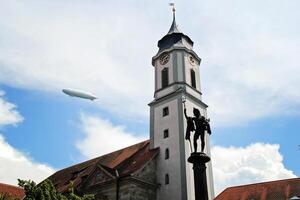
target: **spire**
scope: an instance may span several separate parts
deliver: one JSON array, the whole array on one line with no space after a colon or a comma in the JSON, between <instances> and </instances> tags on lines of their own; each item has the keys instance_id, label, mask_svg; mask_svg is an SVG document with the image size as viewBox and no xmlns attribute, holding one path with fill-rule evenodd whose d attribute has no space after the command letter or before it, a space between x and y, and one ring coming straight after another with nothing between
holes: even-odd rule
<instances>
[{"instance_id":1,"label":"spire","mask_svg":"<svg viewBox=\"0 0 300 200\"><path fill-rule=\"evenodd\" d=\"M192 49L193 45L193 41L186 35L181 32L178 28L175 17L175 7L174 3L172 3L168 4L172 7L173 17L173 21L171 26L167 34L161 39L158 42L159 51L163 51L164 49L168 49L174 46L179 47L179 46L184 47L188 49Z\"/></svg>"},{"instance_id":2,"label":"spire","mask_svg":"<svg viewBox=\"0 0 300 200\"><path fill-rule=\"evenodd\" d=\"M176 25L175 13L176 9L175 8L175 4L173 3L168 4L172 7L173 17L173 21L171 26L168 32L168 35L174 33L181 33L179 29L178 28L177 23Z\"/></svg>"}]
</instances>

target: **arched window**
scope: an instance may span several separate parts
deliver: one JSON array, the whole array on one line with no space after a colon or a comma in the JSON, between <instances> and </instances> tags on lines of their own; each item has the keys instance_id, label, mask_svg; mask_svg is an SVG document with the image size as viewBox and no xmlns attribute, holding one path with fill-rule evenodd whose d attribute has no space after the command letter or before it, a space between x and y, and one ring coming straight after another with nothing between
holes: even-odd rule
<instances>
[{"instance_id":1,"label":"arched window","mask_svg":"<svg viewBox=\"0 0 300 200\"><path fill-rule=\"evenodd\" d=\"M169 149L167 149L169 148L165 149L165 159L169 159Z\"/></svg>"},{"instance_id":2,"label":"arched window","mask_svg":"<svg viewBox=\"0 0 300 200\"><path fill-rule=\"evenodd\" d=\"M192 87L196 88L196 81L195 72L192 68L190 71L191 79L191 83Z\"/></svg>"},{"instance_id":3,"label":"arched window","mask_svg":"<svg viewBox=\"0 0 300 200\"><path fill-rule=\"evenodd\" d=\"M168 72L168 68L164 68L161 72L161 76L162 88L163 88L167 87L169 83Z\"/></svg>"},{"instance_id":4,"label":"arched window","mask_svg":"<svg viewBox=\"0 0 300 200\"><path fill-rule=\"evenodd\" d=\"M169 183L169 175L167 174L165 174L165 185L168 185Z\"/></svg>"}]
</instances>

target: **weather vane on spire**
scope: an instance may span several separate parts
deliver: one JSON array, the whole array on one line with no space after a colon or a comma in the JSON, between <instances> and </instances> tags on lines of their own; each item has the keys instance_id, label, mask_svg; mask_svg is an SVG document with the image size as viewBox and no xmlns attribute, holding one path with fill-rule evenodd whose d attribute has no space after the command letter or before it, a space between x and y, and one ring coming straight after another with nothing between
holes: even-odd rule
<instances>
[{"instance_id":1,"label":"weather vane on spire","mask_svg":"<svg viewBox=\"0 0 300 200\"><path fill-rule=\"evenodd\" d=\"M169 3L169 4L172 8L173 13L175 13L176 9L175 8L175 3Z\"/></svg>"},{"instance_id":2,"label":"weather vane on spire","mask_svg":"<svg viewBox=\"0 0 300 200\"><path fill-rule=\"evenodd\" d=\"M175 3L169 3L169 7L170 6L172 7L173 17L173 21L169 31L168 34L175 33L180 33L180 32L177 26L175 18L175 11L176 11L175 7Z\"/></svg>"}]
</instances>

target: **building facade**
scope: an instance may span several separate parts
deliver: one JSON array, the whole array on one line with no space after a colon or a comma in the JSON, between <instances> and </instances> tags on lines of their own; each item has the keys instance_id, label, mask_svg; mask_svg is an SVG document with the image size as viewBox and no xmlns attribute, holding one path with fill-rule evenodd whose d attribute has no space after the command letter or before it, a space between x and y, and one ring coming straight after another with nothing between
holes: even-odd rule
<instances>
[{"instance_id":1,"label":"building facade","mask_svg":"<svg viewBox=\"0 0 300 200\"><path fill-rule=\"evenodd\" d=\"M72 184L73 189L78 195L91 194L95 195L96 200L155 200L156 198L157 183L156 178L156 158L159 152L159 149L150 149L150 142L148 140L122 149L69 167L56 172L48 178L52 181L57 190L62 193L67 193Z\"/></svg>"},{"instance_id":2,"label":"building facade","mask_svg":"<svg viewBox=\"0 0 300 200\"><path fill-rule=\"evenodd\" d=\"M61 170L49 177L58 191L63 193L67 192L71 182L75 190L79 195L86 194L94 194L97 200L194 200L194 187L192 165L186 161L191 152L190 145L185 139L186 122L184 116L184 106L181 100L184 98L188 115L193 115L193 108L199 109L206 118L206 111L207 105L201 101L200 68L200 64L201 60L193 50L193 41L186 35L180 32L177 26L174 13L172 25L168 33L158 43L159 51L152 59L152 63L155 73L155 87L154 100L149 104L150 108L150 140L145 141L109 154L98 157ZM214 196L212 169L210 162L207 166L207 179L209 190L209 199L212 200ZM209 138L206 136L206 145L205 152L210 156L209 142Z\"/></svg>"},{"instance_id":3,"label":"building facade","mask_svg":"<svg viewBox=\"0 0 300 200\"><path fill-rule=\"evenodd\" d=\"M184 114L185 107L189 116L193 116L193 108L197 108L203 116L207 117L207 106L202 100L202 94L200 80L200 66L201 60L193 49L193 41L179 30L177 26L174 12L172 24L168 32L158 43L159 51L152 59L155 75L155 83L154 100L149 103L150 109L150 140L145 141L105 155L89 160L61 170L49 177L58 191L64 193L68 191L71 182L76 193L80 195L87 194L94 194L97 200L194 200L194 187L192 165L186 161L192 152L189 142L185 140L186 120ZM300 199L300 178L231 187L227 188L214 199L212 165L210 161L207 165L207 181L209 196L209 200L293 200ZM209 135L206 135L206 144L205 153L210 155Z\"/></svg>"}]
</instances>

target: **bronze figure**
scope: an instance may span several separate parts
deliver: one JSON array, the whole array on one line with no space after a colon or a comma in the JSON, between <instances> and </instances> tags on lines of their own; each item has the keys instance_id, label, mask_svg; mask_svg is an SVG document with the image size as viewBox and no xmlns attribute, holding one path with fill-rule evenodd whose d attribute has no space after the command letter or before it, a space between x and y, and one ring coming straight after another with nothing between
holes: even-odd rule
<instances>
[{"instance_id":1,"label":"bronze figure","mask_svg":"<svg viewBox=\"0 0 300 200\"><path fill-rule=\"evenodd\" d=\"M197 152L197 148L198 146L197 141L199 140L199 136L201 140L201 152L203 152L205 147L205 132L206 130L208 134L211 134L210 123L209 125L209 120L202 116L199 110L195 108L193 110L194 117L189 117L186 112L185 102L184 105L184 113L187 121L187 125L185 139L188 140L189 140L191 146L190 136L192 131L193 132L194 132L193 142L194 146L194 152Z\"/></svg>"}]
</instances>

